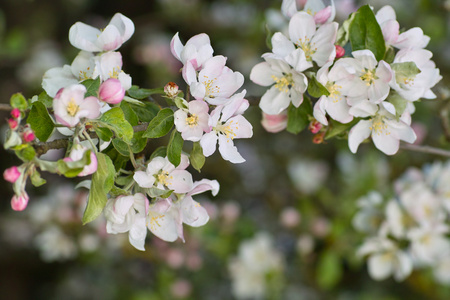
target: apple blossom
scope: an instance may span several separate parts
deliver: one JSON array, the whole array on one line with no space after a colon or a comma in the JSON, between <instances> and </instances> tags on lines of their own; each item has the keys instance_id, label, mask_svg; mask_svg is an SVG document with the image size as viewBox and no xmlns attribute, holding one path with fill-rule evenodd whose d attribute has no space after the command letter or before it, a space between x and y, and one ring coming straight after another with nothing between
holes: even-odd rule
<instances>
[{"instance_id":1,"label":"apple blossom","mask_svg":"<svg viewBox=\"0 0 450 300\"><path fill-rule=\"evenodd\" d=\"M18 195L17 194L12 197L11 202L11 206L13 210L18 211L23 211L27 206L29 199L29 198L28 194L24 191L22 191L22 193Z\"/></svg>"},{"instance_id":2,"label":"apple blossom","mask_svg":"<svg viewBox=\"0 0 450 300\"><path fill-rule=\"evenodd\" d=\"M185 170L189 164L189 161L186 155L182 155L180 164L177 168L169 161L167 157L155 157L149 162L145 171L136 171L133 177L139 186L143 188L150 188L155 187L161 189L167 189L172 190L176 193L185 193L191 190L193 183L192 176L189 172Z\"/></svg>"},{"instance_id":3,"label":"apple blossom","mask_svg":"<svg viewBox=\"0 0 450 300\"><path fill-rule=\"evenodd\" d=\"M14 183L20 177L21 173L19 170L20 169L16 166L14 166L7 169L3 172L3 176L5 180L11 183Z\"/></svg>"},{"instance_id":4,"label":"apple blossom","mask_svg":"<svg viewBox=\"0 0 450 300\"><path fill-rule=\"evenodd\" d=\"M233 163L243 163L245 160L239 153L234 145L233 140L236 138L249 138L253 135L252 126L241 114L236 115L236 113L242 105L233 101L229 105L216 107L212 112L210 116L209 123L212 129L211 132L204 134L200 140L200 144L203 149L203 154L207 157L211 155L215 152L217 143L219 144L219 151L224 159Z\"/></svg>"},{"instance_id":5,"label":"apple blossom","mask_svg":"<svg viewBox=\"0 0 450 300\"><path fill-rule=\"evenodd\" d=\"M120 103L123 99L125 95L125 90L122 86L121 82L118 79L114 78L109 78L100 85L99 90L99 100L103 101L109 104L116 104Z\"/></svg>"},{"instance_id":6,"label":"apple blossom","mask_svg":"<svg viewBox=\"0 0 450 300\"><path fill-rule=\"evenodd\" d=\"M20 118L21 114L21 111L17 108L13 108L15 109L12 109L11 113L10 113L12 117L16 119Z\"/></svg>"},{"instance_id":7,"label":"apple blossom","mask_svg":"<svg viewBox=\"0 0 450 300\"><path fill-rule=\"evenodd\" d=\"M133 22L130 19L119 13L116 13L112 18L109 24L102 30L100 30L89 25L79 22L75 23L69 30L69 42L75 47L82 50L92 52L99 52L116 50L132 36L135 30Z\"/></svg>"},{"instance_id":8,"label":"apple blossom","mask_svg":"<svg viewBox=\"0 0 450 300\"><path fill-rule=\"evenodd\" d=\"M334 58L338 59L344 56L345 54L345 50L342 46L338 45L335 45L336 51L336 57Z\"/></svg>"},{"instance_id":9,"label":"apple blossom","mask_svg":"<svg viewBox=\"0 0 450 300\"><path fill-rule=\"evenodd\" d=\"M168 82L164 87L164 91L167 97L172 98L176 97L179 93L179 88L177 84L173 82Z\"/></svg>"},{"instance_id":10,"label":"apple blossom","mask_svg":"<svg viewBox=\"0 0 450 300\"><path fill-rule=\"evenodd\" d=\"M307 1L302 0L304 5L302 11L306 12L314 17L315 22L318 24L322 24L333 21L336 13L335 5L333 0L327 2L331 2L329 6L326 6L322 0L305 0ZM297 4L298 0L283 0L281 8L282 13L287 17L290 18L298 11L298 6Z\"/></svg>"},{"instance_id":11,"label":"apple blossom","mask_svg":"<svg viewBox=\"0 0 450 300\"><path fill-rule=\"evenodd\" d=\"M183 139L196 142L200 140L204 132L210 132L209 121L209 113L208 115L209 108L208 104L202 100L196 100L188 102L188 109L181 109L177 110L174 114L174 123L177 129L181 134Z\"/></svg>"},{"instance_id":12,"label":"apple blossom","mask_svg":"<svg viewBox=\"0 0 450 300\"><path fill-rule=\"evenodd\" d=\"M71 150L69 156L63 159L64 161L68 162L81 160L83 158L84 154L89 149L79 144L74 144L74 145ZM81 177L86 176L92 174L97 171L97 158L94 151L91 150L90 155L90 164L85 166L84 166L83 170L76 176Z\"/></svg>"},{"instance_id":13,"label":"apple blossom","mask_svg":"<svg viewBox=\"0 0 450 300\"><path fill-rule=\"evenodd\" d=\"M75 127L80 121L80 119L85 118L92 119L97 118L100 114L100 105L98 99L92 96L84 98L86 91L86 86L79 84L75 84L62 89L59 91L53 100L54 111L56 120L60 123L68 127Z\"/></svg>"},{"instance_id":14,"label":"apple blossom","mask_svg":"<svg viewBox=\"0 0 450 300\"><path fill-rule=\"evenodd\" d=\"M262 115L262 119L261 123L264 128L266 131L274 133L279 132L287 128L287 112L286 110L280 113L281 114L273 115L267 114L263 112Z\"/></svg>"},{"instance_id":15,"label":"apple blossom","mask_svg":"<svg viewBox=\"0 0 450 300\"><path fill-rule=\"evenodd\" d=\"M192 37L187 41L185 45L182 44L179 37L177 32L172 39L170 45L172 54L185 65L188 63L190 63L194 70L198 71L204 66L205 62L211 58L213 53L213 49L210 44L210 40L208 35L204 33L196 35Z\"/></svg>"},{"instance_id":16,"label":"apple blossom","mask_svg":"<svg viewBox=\"0 0 450 300\"><path fill-rule=\"evenodd\" d=\"M32 129L28 127L27 127L22 134L24 142L28 143L34 140L35 139L35 135Z\"/></svg>"},{"instance_id":17,"label":"apple blossom","mask_svg":"<svg viewBox=\"0 0 450 300\"><path fill-rule=\"evenodd\" d=\"M122 195L113 199L109 199L104 209L104 213L107 220L106 228L108 233L113 234L129 232L129 242L137 249L143 251L145 250L144 245L147 232L146 223L146 216L148 211L149 203L145 195L141 193L128 196Z\"/></svg>"},{"instance_id":18,"label":"apple blossom","mask_svg":"<svg viewBox=\"0 0 450 300\"><path fill-rule=\"evenodd\" d=\"M250 74L250 79L256 84L264 86L272 86L262 97L259 106L265 114L276 115L287 109L291 102L296 107L300 106L303 101L303 94L307 88L307 77L302 73L298 72L289 66L287 63L280 59L272 58L268 56L262 56L266 61L258 64L253 67Z\"/></svg>"}]
</instances>

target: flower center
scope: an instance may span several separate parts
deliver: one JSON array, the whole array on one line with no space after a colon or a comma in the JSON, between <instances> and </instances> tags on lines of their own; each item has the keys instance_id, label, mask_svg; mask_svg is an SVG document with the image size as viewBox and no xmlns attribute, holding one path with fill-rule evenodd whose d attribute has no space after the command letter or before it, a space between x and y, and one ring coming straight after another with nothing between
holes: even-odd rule
<instances>
[{"instance_id":1,"label":"flower center","mask_svg":"<svg viewBox=\"0 0 450 300\"><path fill-rule=\"evenodd\" d=\"M370 128L368 129L372 130L372 132L378 135L382 134L389 135L390 133L391 132L387 131L388 127L385 123L384 118L380 115L379 115L372 119L372 124Z\"/></svg>"},{"instance_id":2,"label":"flower center","mask_svg":"<svg viewBox=\"0 0 450 300\"><path fill-rule=\"evenodd\" d=\"M280 92L284 92L287 93L291 87L292 88L294 85L294 83L292 78L292 74L285 74L283 73L284 76L280 78L279 78L274 75L271 76L271 77L275 82L275 88L277 88Z\"/></svg>"},{"instance_id":3,"label":"flower center","mask_svg":"<svg viewBox=\"0 0 450 300\"><path fill-rule=\"evenodd\" d=\"M161 225L158 221L160 220L163 221L165 216L166 215L154 215L153 213L149 212L150 220L150 224L151 230L155 230L158 228L156 227L161 227ZM148 227L148 224L147 225Z\"/></svg>"},{"instance_id":4,"label":"flower center","mask_svg":"<svg viewBox=\"0 0 450 300\"><path fill-rule=\"evenodd\" d=\"M90 67L89 67L85 70L87 71L84 71L80 70L79 73L79 81L83 81L84 80L92 78L86 74L90 71Z\"/></svg>"},{"instance_id":5,"label":"flower center","mask_svg":"<svg viewBox=\"0 0 450 300\"><path fill-rule=\"evenodd\" d=\"M364 68L363 74L364 75L360 76L361 80L365 81L366 85L369 86L372 84L373 84L374 80L378 79L378 78L375 73L376 73L376 69L371 70L365 69Z\"/></svg>"},{"instance_id":6,"label":"flower center","mask_svg":"<svg viewBox=\"0 0 450 300\"><path fill-rule=\"evenodd\" d=\"M301 48L304 51L305 55L307 61L312 61L312 56L317 50L314 43L311 45L310 39L306 36L305 35L304 39L299 39L297 46Z\"/></svg>"},{"instance_id":7,"label":"flower center","mask_svg":"<svg viewBox=\"0 0 450 300\"><path fill-rule=\"evenodd\" d=\"M121 70L119 66L117 66L113 68L112 71L108 72L109 77L112 78L118 79L119 75L119 74Z\"/></svg>"},{"instance_id":8,"label":"flower center","mask_svg":"<svg viewBox=\"0 0 450 300\"><path fill-rule=\"evenodd\" d=\"M236 136L236 132L235 134L234 130L238 130L238 122L234 122L232 119L231 121L224 124L217 125L214 129L215 129L215 131L226 136L227 139L231 139L232 141Z\"/></svg>"},{"instance_id":9,"label":"flower center","mask_svg":"<svg viewBox=\"0 0 450 300\"><path fill-rule=\"evenodd\" d=\"M204 76L205 80L204 79L203 83L205 86L205 97L214 98L215 98L215 95L213 94L218 94L220 91L220 87L214 84L217 79L218 78L211 79L210 80L208 76Z\"/></svg>"},{"instance_id":10,"label":"flower center","mask_svg":"<svg viewBox=\"0 0 450 300\"><path fill-rule=\"evenodd\" d=\"M186 125L187 125L192 128L193 127L197 125L198 125L198 115L196 114L189 114L187 118L186 119Z\"/></svg>"},{"instance_id":11,"label":"flower center","mask_svg":"<svg viewBox=\"0 0 450 300\"><path fill-rule=\"evenodd\" d=\"M171 179L173 179L173 177L169 175L167 171L161 171L156 177L157 181L165 186L167 186L167 187L172 184L168 181Z\"/></svg>"},{"instance_id":12,"label":"flower center","mask_svg":"<svg viewBox=\"0 0 450 300\"><path fill-rule=\"evenodd\" d=\"M73 98L71 98L67 106L67 112L70 116L74 117L78 111L79 109L79 105L77 105L77 104Z\"/></svg>"},{"instance_id":13,"label":"flower center","mask_svg":"<svg viewBox=\"0 0 450 300\"><path fill-rule=\"evenodd\" d=\"M327 96L333 98L333 103L337 103L341 98L341 93L340 88L341 90L342 86L338 85L333 82L327 82L326 86L325 86L330 94L331 95Z\"/></svg>"}]
</instances>

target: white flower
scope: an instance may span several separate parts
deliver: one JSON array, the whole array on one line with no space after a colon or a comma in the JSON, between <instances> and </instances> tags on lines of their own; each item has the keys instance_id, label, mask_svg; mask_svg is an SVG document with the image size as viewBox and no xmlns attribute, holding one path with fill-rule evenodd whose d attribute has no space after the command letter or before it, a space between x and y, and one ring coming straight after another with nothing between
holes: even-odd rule
<instances>
[{"instance_id":1,"label":"white flower","mask_svg":"<svg viewBox=\"0 0 450 300\"><path fill-rule=\"evenodd\" d=\"M267 56L263 56L266 61L258 64L253 67L250 74L250 79L256 84L264 86L272 86L262 97L259 105L263 112L267 114L276 115L287 109L291 102L295 107L299 107L303 101L303 94L307 88L307 79L305 75L296 71L281 59L272 58Z\"/></svg>"},{"instance_id":2,"label":"white flower","mask_svg":"<svg viewBox=\"0 0 450 300\"><path fill-rule=\"evenodd\" d=\"M333 0L331 0L331 5L326 7L322 0L307 0L302 10L302 11L306 12L314 17L316 24L322 24L333 21L335 16L336 11L335 6ZM281 8L282 13L287 17L290 18L298 11L297 4L298 0L283 0Z\"/></svg>"},{"instance_id":3,"label":"white flower","mask_svg":"<svg viewBox=\"0 0 450 300\"><path fill-rule=\"evenodd\" d=\"M427 226L423 227L414 228L409 231L407 235L411 242L411 250L413 257L417 259L420 264L433 265L437 263L447 255L450 253L450 241L446 235L449 231L449 227L442 223L441 225L432 227Z\"/></svg>"},{"instance_id":4,"label":"white flower","mask_svg":"<svg viewBox=\"0 0 450 300\"><path fill-rule=\"evenodd\" d=\"M209 132L209 127L208 123L209 119L209 113L208 115L209 108L208 104L202 100L189 101L187 110L181 109L177 110L174 114L174 121L176 128L181 134L183 139L196 142L200 140L204 132Z\"/></svg>"},{"instance_id":5,"label":"white flower","mask_svg":"<svg viewBox=\"0 0 450 300\"><path fill-rule=\"evenodd\" d=\"M134 31L134 24L130 19L119 13L116 13L113 17L108 25L102 30L100 30L89 25L79 22L75 23L69 30L69 40L72 45L77 48L85 51L92 52L112 51L117 49L133 35Z\"/></svg>"},{"instance_id":6,"label":"white flower","mask_svg":"<svg viewBox=\"0 0 450 300\"><path fill-rule=\"evenodd\" d=\"M349 149L355 154L361 142L371 136L376 147L387 155L392 155L398 152L400 140L412 143L416 140L416 135L408 123L404 122L401 117L398 121L396 117L380 106L378 112L368 120L361 120L350 130L348 139Z\"/></svg>"},{"instance_id":7,"label":"white flower","mask_svg":"<svg viewBox=\"0 0 450 300\"><path fill-rule=\"evenodd\" d=\"M172 190L176 193L185 193L191 190L193 183L192 176L189 172L185 170L189 164L189 161L186 155L182 154L181 158L181 162L179 166L175 168L175 166L169 161L167 157L161 157L159 156L154 158L148 163L146 171L136 171L133 177L139 186L143 188L150 188L155 187L161 189L167 189Z\"/></svg>"},{"instance_id":8,"label":"white flower","mask_svg":"<svg viewBox=\"0 0 450 300\"><path fill-rule=\"evenodd\" d=\"M145 195L139 193L134 195L128 196L123 195L113 199L109 199L104 209L104 213L107 220L107 224L106 228L108 233L113 234L129 232L129 242L137 249L143 251L145 250L144 245L147 232L146 223L146 217L149 205L148 200Z\"/></svg>"},{"instance_id":9,"label":"white flower","mask_svg":"<svg viewBox=\"0 0 450 300\"><path fill-rule=\"evenodd\" d=\"M375 233L379 229L383 215L380 206L383 200L381 194L375 191L371 191L365 196L359 199L357 203L359 208L359 210L352 219L352 223L355 229L362 232L369 233Z\"/></svg>"},{"instance_id":10,"label":"white flower","mask_svg":"<svg viewBox=\"0 0 450 300\"><path fill-rule=\"evenodd\" d=\"M172 54L185 65L189 62L193 67L197 71L204 67L205 62L211 58L213 53L213 49L210 43L210 40L208 35L204 33L196 35L192 37L187 41L185 45L182 44L179 37L177 32L172 39L170 45Z\"/></svg>"}]
</instances>

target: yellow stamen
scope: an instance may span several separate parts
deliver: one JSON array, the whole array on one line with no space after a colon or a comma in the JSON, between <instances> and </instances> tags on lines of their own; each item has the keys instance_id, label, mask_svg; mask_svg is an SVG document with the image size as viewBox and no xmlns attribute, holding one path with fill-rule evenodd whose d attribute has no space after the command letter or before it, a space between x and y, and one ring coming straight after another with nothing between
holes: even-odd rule
<instances>
[{"instance_id":1,"label":"yellow stamen","mask_svg":"<svg viewBox=\"0 0 450 300\"><path fill-rule=\"evenodd\" d=\"M190 126L188 127L193 127L197 125L198 125L198 116L195 114L189 114L189 117L186 118L186 125Z\"/></svg>"},{"instance_id":2,"label":"yellow stamen","mask_svg":"<svg viewBox=\"0 0 450 300\"><path fill-rule=\"evenodd\" d=\"M275 82L275 88L276 88L281 92L285 92L286 94L289 90L291 88L295 85L294 84L292 77L292 74L285 74L283 77L279 78L274 75L271 76L271 77Z\"/></svg>"},{"instance_id":3,"label":"yellow stamen","mask_svg":"<svg viewBox=\"0 0 450 300\"><path fill-rule=\"evenodd\" d=\"M71 98L68 104L66 110L67 108L67 112L71 117L75 116L79 109L79 105L77 105L77 104L73 98Z\"/></svg>"},{"instance_id":4,"label":"yellow stamen","mask_svg":"<svg viewBox=\"0 0 450 300\"><path fill-rule=\"evenodd\" d=\"M364 75L360 76L361 80L365 81L367 86L370 86L372 83L373 85L374 80L378 79L378 77L374 74L376 73L376 69L371 70L365 69L363 70L363 74Z\"/></svg>"}]
</instances>

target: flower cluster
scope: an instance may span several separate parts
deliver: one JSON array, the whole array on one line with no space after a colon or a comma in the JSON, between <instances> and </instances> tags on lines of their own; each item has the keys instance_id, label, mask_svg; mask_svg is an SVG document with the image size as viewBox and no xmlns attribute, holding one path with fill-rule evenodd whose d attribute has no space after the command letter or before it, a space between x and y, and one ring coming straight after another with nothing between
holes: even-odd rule
<instances>
[{"instance_id":1,"label":"flower cluster","mask_svg":"<svg viewBox=\"0 0 450 300\"><path fill-rule=\"evenodd\" d=\"M450 283L449 271L450 265L449 257L450 251L450 239L448 238L450 217L450 203L448 182L450 173L450 162L444 163L438 163L427 165L421 170L414 168L407 170L404 175L395 182L395 196L388 201L383 201L382 195L376 192L372 192L358 201L360 209L354 217L353 222L354 227L368 236L358 251L359 256L368 256L368 268L370 276L378 281L393 275L396 280L402 280L409 276L414 269L432 268L435 279L442 283Z\"/></svg>"},{"instance_id":2,"label":"flower cluster","mask_svg":"<svg viewBox=\"0 0 450 300\"><path fill-rule=\"evenodd\" d=\"M209 219L206 209L193 199L194 195L210 190L215 197L219 190L219 183L215 180L202 179L196 182L188 169L190 165L199 172L208 156L214 153L218 144L219 151L223 158L233 163L241 163L245 161L234 144L234 139L252 137L252 126L242 115L250 104L244 98L246 91L236 92L243 84L244 78L241 73L233 71L225 65L227 59L223 56L214 56L209 37L205 34L194 35L184 46L176 33L171 43L172 54L183 63L182 75L189 87L193 100L186 100L176 84L171 82L162 89L150 90L131 85L132 77L122 71L122 55L116 50L134 34L134 22L117 12L103 31L79 22L70 27L69 40L72 45L81 50L70 66L52 68L45 73L42 83L44 92L28 101L21 95L11 97L12 117L9 121L10 133L5 147L16 151L17 156L25 162L22 166L9 168L4 173L4 178L14 184L15 195L12 200L13 210L24 210L29 198L24 189L28 177L35 186L43 185L46 181L41 178L38 169L70 177L92 176L77 186L89 189L88 202L82 219L83 223L91 222L103 213L106 219L106 231L111 234L128 233L130 244L143 251L148 230L161 239L167 241L184 240L183 223L195 227L205 225ZM43 143L31 143L35 137L32 129L36 131L37 142L45 142L61 134L67 137L67 143L57 143L56 149L67 148L64 157L56 161L47 161L40 156L48 150L39 148ZM153 153L147 153L146 147L151 140L165 136L171 132L167 147L155 148ZM161 100L165 100L168 107L164 108L150 96L159 93ZM194 142L191 152L183 152L184 141ZM26 127L19 127L20 121L30 107ZM126 170L128 160L134 169Z\"/></svg>"},{"instance_id":3,"label":"flower cluster","mask_svg":"<svg viewBox=\"0 0 450 300\"><path fill-rule=\"evenodd\" d=\"M375 14L369 6L361 7L339 30L337 22L333 22L334 14L334 5L326 6L319 0L308 0L303 11L296 11L296 1L283 1L282 9L285 15L290 17L288 37L278 31L272 37L272 52L261 55L265 61L254 66L249 78L257 84L270 87L262 97L259 105L263 113L263 125L269 132L278 132L287 127L288 131L296 133L303 129L308 122L315 125L309 127L315 135L315 143L343 133L342 127L348 129L348 144L351 152L355 153L362 142L371 137L376 147L386 154L392 155L398 152L400 140L410 143L416 141L416 135L411 127L411 114L415 111L414 102L422 98L432 99L437 97L431 90L442 78L431 57L433 53L424 49L430 40L419 27L400 33L394 10L391 6L385 6ZM375 29L364 32L358 31L361 24ZM352 46L351 56L344 56L347 46ZM334 131L334 127L339 127L340 132ZM304 114L303 120L297 116ZM363 43L370 39L372 43Z\"/></svg>"}]
</instances>

